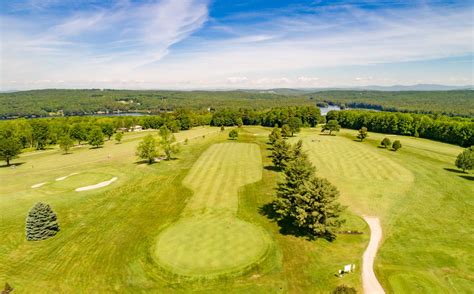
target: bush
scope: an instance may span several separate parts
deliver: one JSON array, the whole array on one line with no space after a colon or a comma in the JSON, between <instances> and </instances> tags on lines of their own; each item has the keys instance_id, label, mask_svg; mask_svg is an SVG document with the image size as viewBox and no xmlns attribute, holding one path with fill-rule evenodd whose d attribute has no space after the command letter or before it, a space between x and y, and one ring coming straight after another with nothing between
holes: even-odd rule
<instances>
[{"instance_id":1,"label":"bush","mask_svg":"<svg viewBox=\"0 0 474 294\"><path fill-rule=\"evenodd\" d=\"M54 236L60 230L59 226L57 222L57 217L49 205L41 202L39 202L29 211L26 223L26 236L27 240L31 241L36 240L44 240Z\"/></svg>"},{"instance_id":2,"label":"bush","mask_svg":"<svg viewBox=\"0 0 474 294\"><path fill-rule=\"evenodd\" d=\"M392 147L393 150L396 151L401 148L402 148L401 142L398 140L397 140L393 142Z\"/></svg>"},{"instance_id":3,"label":"bush","mask_svg":"<svg viewBox=\"0 0 474 294\"><path fill-rule=\"evenodd\" d=\"M381 142L381 146L385 147L383 148L388 148L391 144L391 142L389 138L384 138Z\"/></svg>"},{"instance_id":4,"label":"bush","mask_svg":"<svg viewBox=\"0 0 474 294\"><path fill-rule=\"evenodd\" d=\"M233 140L237 139L238 135L238 131L234 129L232 129L229 133L229 138Z\"/></svg>"},{"instance_id":5,"label":"bush","mask_svg":"<svg viewBox=\"0 0 474 294\"><path fill-rule=\"evenodd\" d=\"M346 286L347 285L340 285L331 293L336 294L354 294L358 292L354 289L354 288Z\"/></svg>"}]
</instances>

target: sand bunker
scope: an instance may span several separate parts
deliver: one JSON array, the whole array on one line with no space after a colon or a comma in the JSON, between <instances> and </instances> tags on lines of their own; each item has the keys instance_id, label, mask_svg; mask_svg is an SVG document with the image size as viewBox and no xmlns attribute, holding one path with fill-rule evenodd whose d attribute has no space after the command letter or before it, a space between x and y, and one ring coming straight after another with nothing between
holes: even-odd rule
<instances>
[{"instance_id":1,"label":"sand bunker","mask_svg":"<svg viewBox=\"0 0 474 294\"><path fill-rule=\"evenodd\" d=\"M75 189L75 191L84 191L91 190L104 187L109 185L118 179L117 177L113 177L113 178L107 181L101 182L97 184L88 186L82 187Z\"/></svg>"},{"instance_id":2,"label":"sand bunker","mask_svg":"<svg viewBox=\"0 0 474 294\"><path fill-rule=\"evenodd\" d=\"M66 176L61 177L56 179L56 181L60 181L64 180L69 177L75 175L80 174L78 173L72 173Z\"/></svg>"},{"instance_id":3,"label":"sand bunker","mask_svg":"<svg viewBox=\"0 0 474 294\"><path fill-rule=\"evenodd\" d=\"M39 183L31 186L31 188L38 188L46 184L48 182L42 182L44 183Z\"/></svg>"}]
</instances>

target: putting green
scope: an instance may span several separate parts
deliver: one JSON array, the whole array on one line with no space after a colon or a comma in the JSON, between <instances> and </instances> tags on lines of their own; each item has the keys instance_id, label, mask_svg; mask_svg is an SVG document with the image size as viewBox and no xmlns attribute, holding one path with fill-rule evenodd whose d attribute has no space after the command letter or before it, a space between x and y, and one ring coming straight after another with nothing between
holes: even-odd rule
<instances>
[{"instance_id":1,"label":"putting green","mask_svg":"<svg viewBox=\"0 0 474 294\"><path fill-rule=\"evenodd\" d=\"M161 233L158 238L155 249L156 258L159 264L166 269L176 274L195 277L204 277L225 274L233 274L242 272L264 258L269 249L270 239L264 230L236 217L238 206L238 187L260 180L262 165L260 151L258 145L242 143L213 144L199 159L193 166L183 183L195 192L192 199L187 204L180 219Z\"/></svg>"}]
</instances>

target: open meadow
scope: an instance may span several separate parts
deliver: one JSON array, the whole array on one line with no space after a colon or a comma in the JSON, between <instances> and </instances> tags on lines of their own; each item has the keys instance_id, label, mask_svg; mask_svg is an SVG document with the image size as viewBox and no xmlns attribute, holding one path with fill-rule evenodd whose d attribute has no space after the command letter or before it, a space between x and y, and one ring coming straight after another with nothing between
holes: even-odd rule
<instances>
[{"instance_id":1,"label":"open meadow","mask_svg":"<svg viewBox=\"0 0 474 294\"><path fill-rule=\"evenodd\" d=\"M127 133L120 144L108 140L103 148L76 147L66 156L58 148L21 154L15 167L0 167L0 228L3 237L0 246L0 281L8 281L19 293L38 292L44 293L119 292L186 292L190 291L240 293L327 293L343 283L362 292L361 266L363 253L369 241L369 230L362 215L379 216L382 225L383 240L376 259L375 271L386 293L467 293L474 287L472 247L474 222L472 215L473 176L454 171L453 161L462 148L423 139L399 137L404 147L396 152L377 147L385 135L373 133L363 143L355 140L355 131L343 130L335 136L322 135L319 128L305 129L288 141L293 142L301 138L319 176L327 178L340 190L342 203L348 207L342 216L347 220L340 231L358 231L364 234L339 234L333 242L322 239L311 241L281 232L280 227L266 216L264 207L274 199L276 185L282 175L273 169L267 139L270 129L261 127L242 127L237 141L228 140L228 129L221 132L218 128L200 127L175 134L182 150L177 159L148 165L137 161L135 150L138 143L145 135L156 131ZM25 241L25 219L29 209L38 201L49 203L57 214L61 230L55 237L39 242ZM343 264L356 264L356 272L338 278L336 272ZM79 192L74 189L111 180L115 176L115 181L101 188Z\"/></svg>"}]
</instances>

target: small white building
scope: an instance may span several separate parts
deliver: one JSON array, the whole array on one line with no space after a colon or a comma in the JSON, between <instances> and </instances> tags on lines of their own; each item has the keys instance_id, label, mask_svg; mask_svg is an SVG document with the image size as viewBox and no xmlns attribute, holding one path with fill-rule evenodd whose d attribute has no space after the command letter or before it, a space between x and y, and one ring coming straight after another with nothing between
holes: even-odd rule
<instances>
[{"instance_id":1,"label":"small white building","mask_svg":"<svg viewBox=\"0 0 474 294\"><path fill-rule=\"evenodd\" d=\"M131 132L142 131L143 129L143 127L139 125L135 125L135 126L130 127L129 131Z\"/></svg>"}]
</instances>

